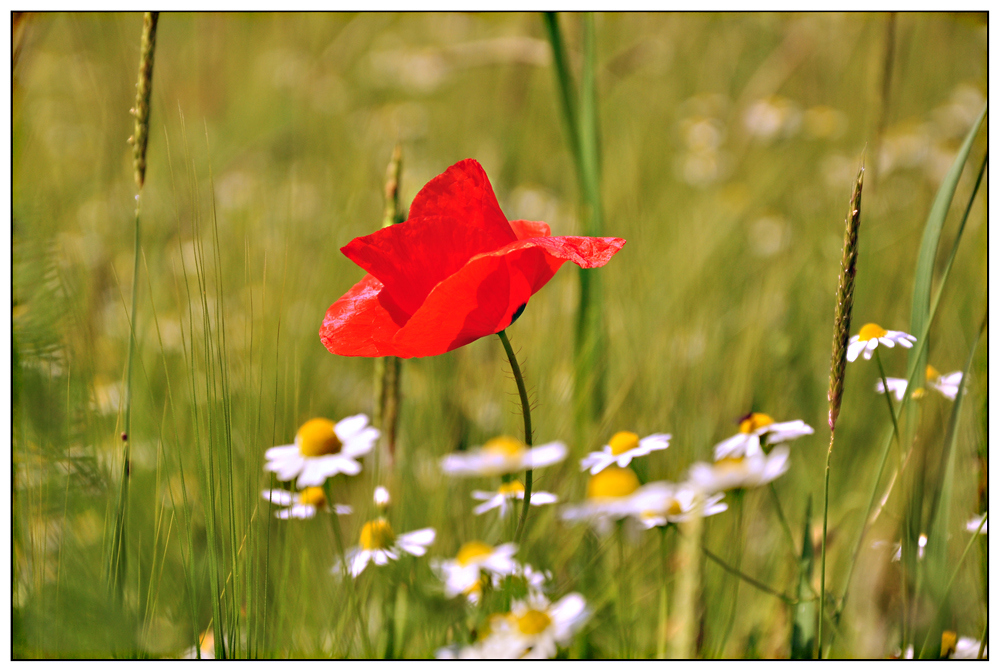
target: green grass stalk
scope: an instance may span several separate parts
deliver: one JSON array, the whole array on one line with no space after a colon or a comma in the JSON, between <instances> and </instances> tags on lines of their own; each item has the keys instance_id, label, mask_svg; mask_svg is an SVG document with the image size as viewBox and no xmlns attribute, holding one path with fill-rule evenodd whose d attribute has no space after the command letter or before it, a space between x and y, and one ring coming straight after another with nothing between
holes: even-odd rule
<instances>
[{"instance_id":1,"label":"green grass stalk","mask_svg":"<svg viewBox=\"0 0 1000 672\"><path fill-rule=\"evenodd\" d=\"M381 430L381 444L385 447L387 466L391 465L394 457L397 431L400 400L400 387L401 359L396 357L381 357L375 359L374 387L375 395L374 426ZM397 144L388 165L384 190L384 211L382 228L405 221L407 215L401 209L399 197L399 188L402 169L402 146ZM381 478L382 459L379 459L376 471L376 481Z\"/></svg>"},{"instance_id":2,"label":"green grass stalk","mask_svg":"<svg viewBox=\"0 0 1000 672\"><path fill-rule=\"evenodd\" d=\"M149 130L150 99L158 12L147 12L144 16L140 50L140 58L135 105L131 112L135 118L133 135L130 139L133 147L134 176L137 188L134 222L134 238L131 310L129 317L130 330L124 396L125 409L122 436L123 444L123 462L110 552L109 585L122 600L126 567L127 530L131 453L131 411L133 362L135 354L136 340L135 334L138 294L138 279L141 251L140 198L145 176L147 146Z\"/></svg>"},{"instance_id":3,"label":"green grass stalk","mask_svg":"<svg viewBox=\"0 0 1000 672\"><path fill-rule=\"evenodd\" d=\"M862 164L851 198L849 214L846 223L841 269L838 284L833 340L833 351L830 373L830 384L828 393L830 438L827 452L824 476L823 530L821 544L821 563L820 606L818 618L817 635L819 658L823 656L823 614L825 610L826 578L826 552L828 524L830 464L834 444L835 428L842 401L846 368L846 354L850 333L851 314L853 305L858 253L858 236L861 219L861 198L863 186L864 168Z\"/></svg>"},{"instance_id":4,"label":"green grass stalk","mask_svg":"<svg viewBox=\"0 0 1000 672\"><path fill-rule=\"evenodd\" d=\"M599 137L596 86L596 39L593 13L583 16L583 62L581 76L580 97L576 97L557 17L554 13L545 13L543 17L551 46L562 111L577 174L584 222L584 236L602 236L604 215L601 191ZM574 348L574 411L579 443L587 443L589 429L602 415L605 407L604 390L605 386L606 352L600 280L593 269L578 269L580 290Z\"/></svg>"}]
</instances>

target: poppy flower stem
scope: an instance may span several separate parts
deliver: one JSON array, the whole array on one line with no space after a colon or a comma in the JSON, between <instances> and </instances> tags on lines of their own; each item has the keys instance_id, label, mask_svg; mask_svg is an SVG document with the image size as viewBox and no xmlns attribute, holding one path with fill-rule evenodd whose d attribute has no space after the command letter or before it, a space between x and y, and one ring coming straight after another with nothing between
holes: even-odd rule
<instances>
[{"instance_id":1,"label":"poppy flower stem","mask_svg":"<svg viewBox=\"0 0 1000 672\"><path fill-rule=\"evenodd\" d=\"M516 382L521 403L524 423L524 442L529 448L532 444L532 432L529 401L523 377L514 352L505 331L501 330L498 334L506 353ZM513 540L518 543L523 533L530 503L533 474L532 470L528 469L525 474L524 489L524 498L520 517Z\"/></svg>"}]
</instances>

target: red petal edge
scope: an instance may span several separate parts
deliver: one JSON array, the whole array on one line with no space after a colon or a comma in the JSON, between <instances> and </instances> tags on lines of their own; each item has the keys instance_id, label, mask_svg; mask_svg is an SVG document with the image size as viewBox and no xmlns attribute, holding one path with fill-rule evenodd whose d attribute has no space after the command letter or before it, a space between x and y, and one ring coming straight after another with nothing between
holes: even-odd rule
<instances>
[{"instance_id":1,"label":"red petal edge","mask_svg":"<svg viewBox=\"0 0 1000 672\"><path fill-rule=\"evenodd\" d=\"M392 339L409 317L384 296L382 283L371 275L367 275L328 309L319 333L321 341L331 353L340 355L374 357L396 354Z\"/></svg>"}]
</instances>

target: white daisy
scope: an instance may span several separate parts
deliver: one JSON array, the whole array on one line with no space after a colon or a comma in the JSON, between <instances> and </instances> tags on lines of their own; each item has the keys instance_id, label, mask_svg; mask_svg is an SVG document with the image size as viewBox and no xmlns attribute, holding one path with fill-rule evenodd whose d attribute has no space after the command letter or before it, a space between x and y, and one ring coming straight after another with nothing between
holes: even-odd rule
<instances>
[{"instance_id":1,"label":"white daisy","mask_svg":"<svg viewBox=\"0 0 1000 672\"><path fill-rule=\"evenodd\" d=\"M512 543L503 544L495 548L481 541L469 541L462 546L454 559L431 561L431 567L443 582L445 595L450 598L464 593L473 603L477 603L482 591L483 573L497 577L511 574L516 566L512 558L517 549L517 545Z\"/></svg>"},{"instance_id":2,"label":"white daisy","mask_svg":"<svg viewBox=\"0 0 1000 672\"><path fill-rule=\"evenodd\" d=\"M727 510L728 506L721 501L724 497L724 493L718 493L706 497L699 488L688 483L682 483L676 485L665 483L662 500L656 503L655 507L643 511L638 517L641 523L648 529L665 526L670 523L679 523L687 521L691 517L694 510L700 506L701 517L707 517Z\"/></svg>"},{"instance_id":3,"label":"white daisy","mask_svg":"<svg viewBox=\"0 0 1000 672\"><path fill-rule=\"evenodd\" d=\"M265 490L261 493L264 498L272 503L284 507L274 513L276 518L283 519L293 518L306 519L314 517L318 511L329 511L327 499L322 487L309 487L297 492L291 492L279 489ZM334 512L338 515L344 515L352 513L352 508L346 505L334 504Z\"/></svg>"},{"instance_id":4,"label":"white daisy","mask_svg":"<svg viewBox=\"0 0 1000 672\"><path fill-rule=\"evenodd\" d=\"M697 463L691 466L689 473L689 482L707 492L718 492L741 488L757 487L772 481L787 471L789 452L787 445L779 445L768 454L761 452L749 454L744 457L729 457L718 460L713 464Z\"/></svg>"},{"instance_id":5,"label":"white daisy","mask_svg":"<svg viewBox=\"0 0 1000 672\"><path fill-rule=\"evenodd\" d=\"M265 470L275 472L279 480L288 481L297 476L297 484L299 488L322 485L328 477L341 473L354 476L361 471L361 465L355 458L370 452L379 436L379 430L368 426L368 417L360 414L346 418L335 424L331 421L323 418L315 418L302 425L296 434L294 444L274 447L267 450Z\"/></svg>"},{"instance_id":6,"label":"white daisy","mask_svg":"<svg viewBox=\"0 0 1000 672\"><path fill-rule=\"evenodd\" d=\"M373 499L376 505L380 509L385 509L390 502L390 496L388 491L384 486L379 486L375 488Z\"/></svg>"},{"instance_id":7,"label":"white daisy","mask_svg":"<svg viewBox=\"0 0 1000 672\"><path fill-rule=\"evenodd\" d=\"M501 484L497 492L492 492L476 490L472 492L472 498L479 500L485 500L484 504L479 505L472 510L476 516L498 507L501 518L505 517L511 507L511 500L524 500L524 486L519 480L513 480L506 483ZM559 499L552 493L541 491L531 493L530 505L537 506L554 503Z\"/></svg>"},{"instance_id":8,"label":"white daisy","mask_svg":"<svg viewBox=\"0 0 1000 672\"><path fill-rule=\"evenodd\" d=\"M632 458L646 455L653 451L667 449L671 438L671 434L653 434L640 440L637 433L622 431L615 434L601 452L592 452L581 460L581 470L590 469L591 474L595 474L612 464L617 464L620 468L628 465Z\"/></svg>"},{"instance_id":9,"label":"white daisy","mask_svg":"<svg viewBox=\"0 0 1000 672\"><path fill-rule=\"evenodd\" d=\"M901 402L904 398L908 382L906 379L887 377L885 382L887 383L889 391L893 394L897 401ZM875 386L876 393L885 394L885 386L880 379Z\"/></svg>"},{"instance_id":10,"label":"white daisy","mask_svg":"<svg viewBox=\"0 0 1000 672\"><path fill-rule=\"evenodd\" d=\"M449 454L442 459L441 466L446 473L458 476L495 476L548 466L562 461L566 456L568 448L561 442L554 442L528 449L523 442L508 436L500 436L489 441L481 447L458 453Z\"/></svg>"},{"instance_id":11,"label":"white daisy","mask_svg":"<svg viewBox=\"0 0 1000 672\"><path fill-rule=\"evenodd\" d=\"M517 584L523 583L523 587L529 599L533 596L544 596L546 592L545 585L552 577L552 573L548 571L535 570L530 564L524 564L514 561L514 569L510 576L513 581ZM494 575L494 587L499 588L500 578Z\"/></svg>"},{"instance_id":12,"label":"white daisy","mask_svg":"<svg viewBox=\"0 0 1000 672\"><path fill-rule=\"evenodd\" d=\"M874 323L868 323L861 328L858 335L852 336L848 342L847 355L847 360L851 362L855 361L860 353L864 352L864 359L870 360L875 348L880 344L890 348L897 344L909 349L916 341L915 337L900 331L886 330Z\"/></svg>"},{"instance_id":13,"label":"white daisy","mask_svg":"<svg viewBox=\"0 0 1000 672\"><path fill-rule=\"evenodd\" d=\"M427 546L433 543L436 534L434 528L426 528L396 536L389 523L385 518L381 517L366 523L361 529L359 546L350 548L345 552L347 567L352 576L357 577L372 561L377 565L386 565L391 561L398 560L401 553L406 553L415 556L424 556ZM343 570L339 560L333 568L332 573L338 574Z\"/></svg>"},{"instance_id":14,"label":"white daisy","mask_svg":"<svg viewBox=\"0 0 1000 672\"><path fill-rule=\"evenodd\" d=\"M484 656L502 658L549 659L556 655L559 646L566 646L590 616L583 597L577 593L570 593L554 604L542 595L536 595L524 601L516 601L505 619L497 622L494 631L483 640L479 647Z\"/></svg>"},{"instance_id":15,"label":"white daisy","mask_svg":"<svg viewBox=\"0 0 1000 672\"><path fill-rule=\"evenodd\" d=\"M933 367L928 364L926 372L927 385L937 391L950 400L954 401L957 395L962 379L963 375L961 371L957 371L946 374L941 374Z\"/></svg>"},{"instance_id":16,"label":"white daisy","mask_svg":"<svg viewBox=\"0 0 1000 672\"><path fill-rule=\"evenodd\" d=\"M714 448L714 459L718 461L727 458L739 458L761 453L761 438L763 437L766 444L771 445L782 443L807 435L813 434L813 428L800 420L777 423L769 416L763 413L751 413L740 419L739 433L717 444Z\"/></svg>"},{"instance_id":17,"label":"white daisy","mask_svg":"<svg viewBox=\"0 0 1000 672\"><path fill-rule=\"evenodd\" d=\"M988 534L988 521L983 523L983 519L988 515L985 513L980 515L972 517L966 524L966 528L969 532L976 533L977 531L981 534ZM981 530L980 528L980 524L982 524Z\"/></svg>"},{"instance_id":18,"label":"white daisy","mask_svg":"<svg viewBox=\"0 0 1000 672\"><path fill-rule=\"evenodd\" d=\"M644 511L656 509L664 500L672 485L665 482L656 482L641 486L635 473L629 468L612 465L591 476L587 486L587 499L583 502L563 507L560 515L564 520L571 521L583 520L591 522L601 534L610 531L612 521L620 520L632 516L639 516Z\"/></svg>"},{"instance_id":19,"label":"white daisy","mask_svg":"<svg viewBox=\"0 0 1000 672\"><path fill-rule=\"evenodd\" d=\"M960 637L955 643L950 657L953 659L977 659L979 656L979 650L981 646L981 642L970 637ZM983 647L983 657L985 660L988 656L988 647ZM944 641L942 647L942 654L944 651ZM955 633L951 633L953 637Z\"/></svg>"}]
</instances>

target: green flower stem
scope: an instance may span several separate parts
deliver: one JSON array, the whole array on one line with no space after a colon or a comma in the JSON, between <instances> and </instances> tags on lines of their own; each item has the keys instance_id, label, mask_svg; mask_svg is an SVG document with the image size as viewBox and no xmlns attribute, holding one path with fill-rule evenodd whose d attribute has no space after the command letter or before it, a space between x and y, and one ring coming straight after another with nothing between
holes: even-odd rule
<instances>
[{"instance_id":1,"label":"green flower stem","mask_svg":"<svg viewBox=\"0 0 1000 672\"><path fill-rule=\"evenodd\" d=\"M516 382L521 403L524 423L524 441L527 447L532 446L532 432L529 401L523 377L515 355L504 329L497 333L506 352ZM526 470L524 486L524 499L520 517L514 537L514 542L519 543L524 531L525 524L530 504L533 476L531 468Z\"/></svg>"},{"instance_id":2,"label":"green flower stem","mask_svg":"<svg viewBox=\"0 0 1000 672\"><path fill-rule=\"evenodd\" d=\"M987 619L984 624L983 631L980 638L980 645L977 656L977 659L983 659L986 645L988 630L988 612L987 614Z\"/></svg>"},{"instance_id":3,"label":"green flower stem","mask_svg":"<svg viewBox=\"0 0 1000 672\"><path fill-rule=\"evenodd\" d=\"M374 658L373 651L366 624L357 595L356 585L350 576L338 515L333 509L332 486L328 478L323 485L328 504L331 508L331 525L333 529L335 541L340 560L342 579L345 584L349 581L353 584L349 591L352 604L358 624L367 658Z\"/></svg>"},{"instance_id":4,"label":"green flower stem","mask_svg":"<svg viewBox=\"0 0 1000 672\"><path fill-rule=\"evenodd\" d=\"M627 611L630 603L630 594L626 564L624 529L623 521L618 521L616 525L616 533L619 550L618 569L619 588L616 601L619 619L621 655L624 659L630 658L628 633L630 624Z\"/></svg>"},{"instance_id":5,"label":"green flower stem","mask_svg":"<svg viewBox=\"0 0 1000 672\"><path fill-rule=\"evenodd\" d=\"M660 546L661 582L659 594L659 625L657 631L657 648L656 659L666 659L668 609L668 596L667 585L670 572L669 573L667 546L667 531L675 525L660 526Z\"/></svg>"},{"instance_id":6,"label":"green flower stem","mask_svg":"<svg viewBox=\"0 0 1000 672\"><path fill-rule=\"evenodd\" d=\"M715 563L726 572L730 573L754 587L781 600L787 604L792 605L797 604L799 600L789 596L751 577L739 570L731 566L703 545L702 550L706 557Z\"/></svg>"},{"instance_id":7,"label":"green flower stem","mask_svg":"<svg viewBox=\"0 0 1000 672\"><path fill-rule=\"evenodd\" d=\"M793 557L798 557L798 552L790 526L785 515L773 481L768 484L776 510L778 516L787 541L788 541Z\"/></svg>"},{"instance_id":8,"label":"green flower stem","mask_svg":"<svg viewBox=\"0 0 1000 672\"><path fill-rule=\"evenodd\" d=\"M734 505L738 510L736 521L737 548L736 565L736 572L740 573L745 545L744 528L744 490L740 489L734 492ZM736 614L740 582L736 581L733 594L732 605L727 625L720 643L718 653L721 658L724 654L725 648L734 626Z\"/></svg>"},{"instance_id":9,"label":"green flower stem","mask_svg":"<svg viewBox=\"0 0 1000 672\"><path fill-rule=\"evenodd\" d=\"M878 366L886 400L888 404L890 416L892 421L893 430L898 445L900 441L898 429L897 418L891 399L891 395L880 356L878 347L875 350L875 358ZM906 394L911 394L908 386L904 392L904 400Z\"/></svg>"}]
</instances>

